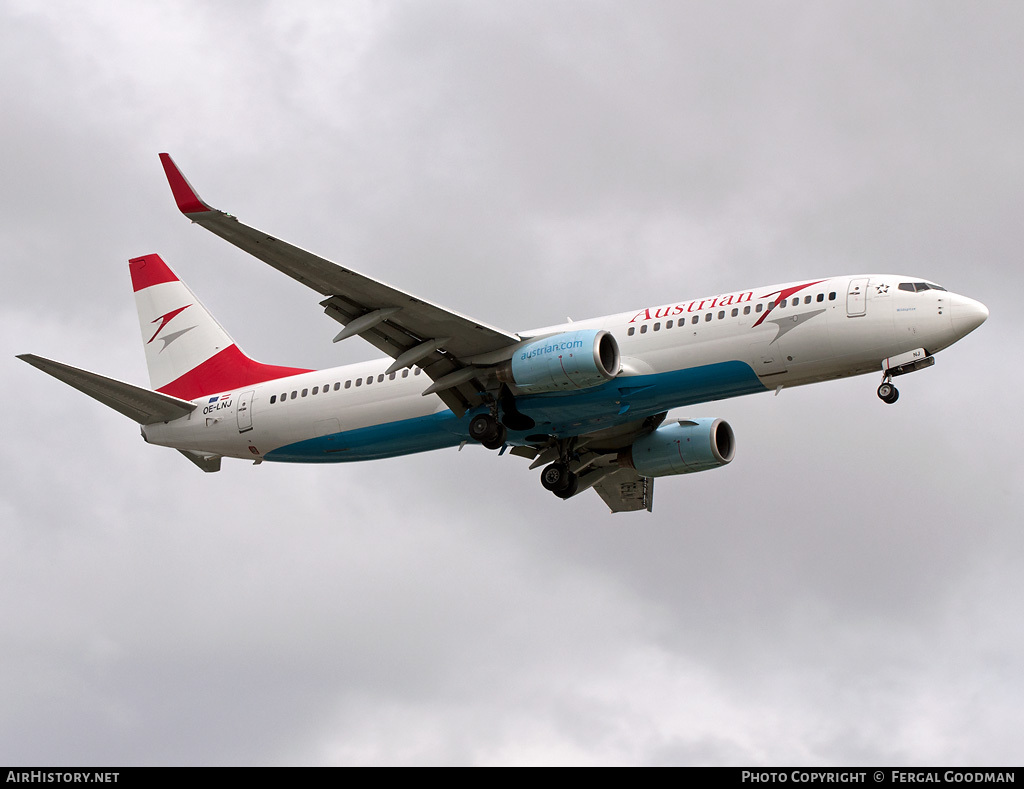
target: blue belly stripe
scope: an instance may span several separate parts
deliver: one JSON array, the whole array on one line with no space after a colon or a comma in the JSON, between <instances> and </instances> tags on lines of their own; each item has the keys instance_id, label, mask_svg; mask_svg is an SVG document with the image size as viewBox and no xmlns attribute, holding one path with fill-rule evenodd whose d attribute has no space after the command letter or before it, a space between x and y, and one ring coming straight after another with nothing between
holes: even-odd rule
<instances>
[{"instance_id":1,"label":"blue belly stripe","mask_svg":"<svg viewBox=\"0 0 1024 789\"><path fill-rule=\"evenodd\" d=\"M527 435L542 433L567 437L615 426L674 408L759 392L767 391L748 364L737 360L670 372L617 379L600 386L568 394L520 396L517 400L518 409L538 422L532 430L509 434L509 443L524 443ZM471 418L485 409L477 409L458 419L451 411L344 431L291 444L265 453L264 460L279 462L330 463L386 458L454 446L468 440L468 425Z\"/></svg>"}]
</instances>

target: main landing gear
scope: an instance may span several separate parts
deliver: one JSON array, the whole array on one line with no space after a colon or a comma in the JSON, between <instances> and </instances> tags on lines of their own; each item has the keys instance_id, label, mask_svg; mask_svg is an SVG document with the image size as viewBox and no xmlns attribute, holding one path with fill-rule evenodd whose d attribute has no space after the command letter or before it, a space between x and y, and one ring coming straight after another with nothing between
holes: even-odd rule
<instances>
[{"instance_id":1,"label":"main landing gear","mask_svg":"<svg viewBox=\"0 0 1024 789\"><path fill-rule=\"evenodd\" d=\"M499 449L505 444L509 428L519 429L515 423L509 424L509 415L523 425L521 429L528 429L534 425L533 420L513 410L507 413L505 418L499 421L497 403L492 405L490 413L479 414L470 421L468 431L471 438L490 450ZM550 491L560 498L567 499L576 494L579 488L579 477L570 468L570 461L576 457L573 453L574 438L557 441L558 459L548 465L541 471L541 482L544 488Z\"/></svg>"},{"instance_id":2,"label":"main landing gear","mask_svg":"<svg viewBox=\"0 0 1024 789\"><path fill-rule=\"evenodd\" d=\"M570 470L568 464L562 461L557 461L545 467L541 475L541 482L544 488L550 491L560 498L567 499L574 495L578 491L579 481L578 476Z\"/></svg>"},{"instance_id":3,"label":"main landing gear","mask_svg":"<svg viewBox=\"0 0 1024 789\"><path fill-rule=\"evenodd\" d=\"M878 397L884 402L888 404L893 404L899 399L899 392L896 388L890 381L887 375L877 390Z\"/></svg>"},{"instance_id":4,"label":"main landing gear","mask_svg":"<svg viewBox=\"0 0 1024 789\"><path fill-rule=\"evenodd\" d=\"M520 431L530 430L536 425L534 420L518 411L515 399L506 385L503 384L498 398L491 400L488 413L478 415L471 420L469 427L469 434L472 439L493 450L499 449L505 444L509 430Z\"/></svg>"},{"instance_id":5,"label":"main landing gear","mask_svg":"<svg viewBox=\"0 0 1024 789\"><path fill-rule=\"evenodd\" d=\"M503 446L507 437L507 428L499 422L495 415L489 413L478 415L471 420L469 427L469 434L472 439L479 442L485 447L492 450L499 449Z\"/></svg>"},{"instance_id":6,"label":"main landing gear","mask_svg":"<svg viewBox=\"0 0 1024 789\"><path fill-rule=\"evenodd\" d=\"M557 440L558 460L549 464L542 470L541 477L542 486L562 499L567 499L576 494L579 488L579 476L570 469L570 461L576 457L574 452L575 438Z\"/></svg>"}]
</instances>

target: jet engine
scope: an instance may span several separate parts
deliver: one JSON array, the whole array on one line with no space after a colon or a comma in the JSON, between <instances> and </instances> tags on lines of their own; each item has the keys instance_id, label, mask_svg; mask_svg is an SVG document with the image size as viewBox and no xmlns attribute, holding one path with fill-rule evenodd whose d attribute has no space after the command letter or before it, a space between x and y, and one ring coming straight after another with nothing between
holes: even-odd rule
<instances>
[{"instance_id":1,"label":"jet engine","mask_svg":"<svg viewBox=\"0 0 1024 789\"><path fill-rule=\"evenodd\" d=\"M577 390L596 386L616 377L621 367L619 348L613 336L605 330L581 330L557 334L527 343L517 348L512 358L496 370L499 381L514 385L520 393L531 394Z\"/></svg>"},{"instance_id":2,"label":"jet engine","mask_svg":"<svg viewBox=\"0 0 1024 789\"><path fill-rule=\"evenodd\" d=\"M681 420L674 424L664 425L653 432L636 440L633 444L619 453L618 462L620 466L635 469L641 476L654 477L692 473L722 466L732 461L735 454L735 440L733 430L727 422L718 418L703 418L692 420Z\"/></svg>"}]
</instances>

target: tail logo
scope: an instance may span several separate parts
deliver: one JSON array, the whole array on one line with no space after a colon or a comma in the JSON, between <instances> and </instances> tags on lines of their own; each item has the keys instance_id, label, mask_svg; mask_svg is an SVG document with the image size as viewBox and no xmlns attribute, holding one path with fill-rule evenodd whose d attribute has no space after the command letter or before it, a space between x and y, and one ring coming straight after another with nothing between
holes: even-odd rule
<instances>
[{"instance_id":1,"label":"tail logo","mask_svg":"<svg viewBox=\"0 0 1024 789\"><path fill-rule=\"evenodd\" d=\"M161 322L159 326L146 345L151 344L170 321L179 314L192 305L189 304L171 311L151 321L151 323ZM172 333L160 338L163 344L160 349L161 353L171 342L196 326L190 326L188 328Z\"/></svg>"}]
</instances>

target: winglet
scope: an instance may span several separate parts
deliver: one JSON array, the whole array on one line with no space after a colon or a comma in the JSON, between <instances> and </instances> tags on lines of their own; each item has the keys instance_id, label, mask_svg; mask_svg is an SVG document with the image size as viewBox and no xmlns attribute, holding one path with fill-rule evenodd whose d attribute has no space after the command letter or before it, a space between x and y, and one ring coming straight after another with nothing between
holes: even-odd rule
<instances>
[{"instance_id":1,"label":"winglet","mask_svg":"<svg viewBox=\"0 0 1024 789\"><path fill-rule=\"evenodd\" d=\"M160 153L159 156L178 208L185 215L210 212L216 210L204 203L171 158L168 153Z\"/></svg>"}]
</instances>

